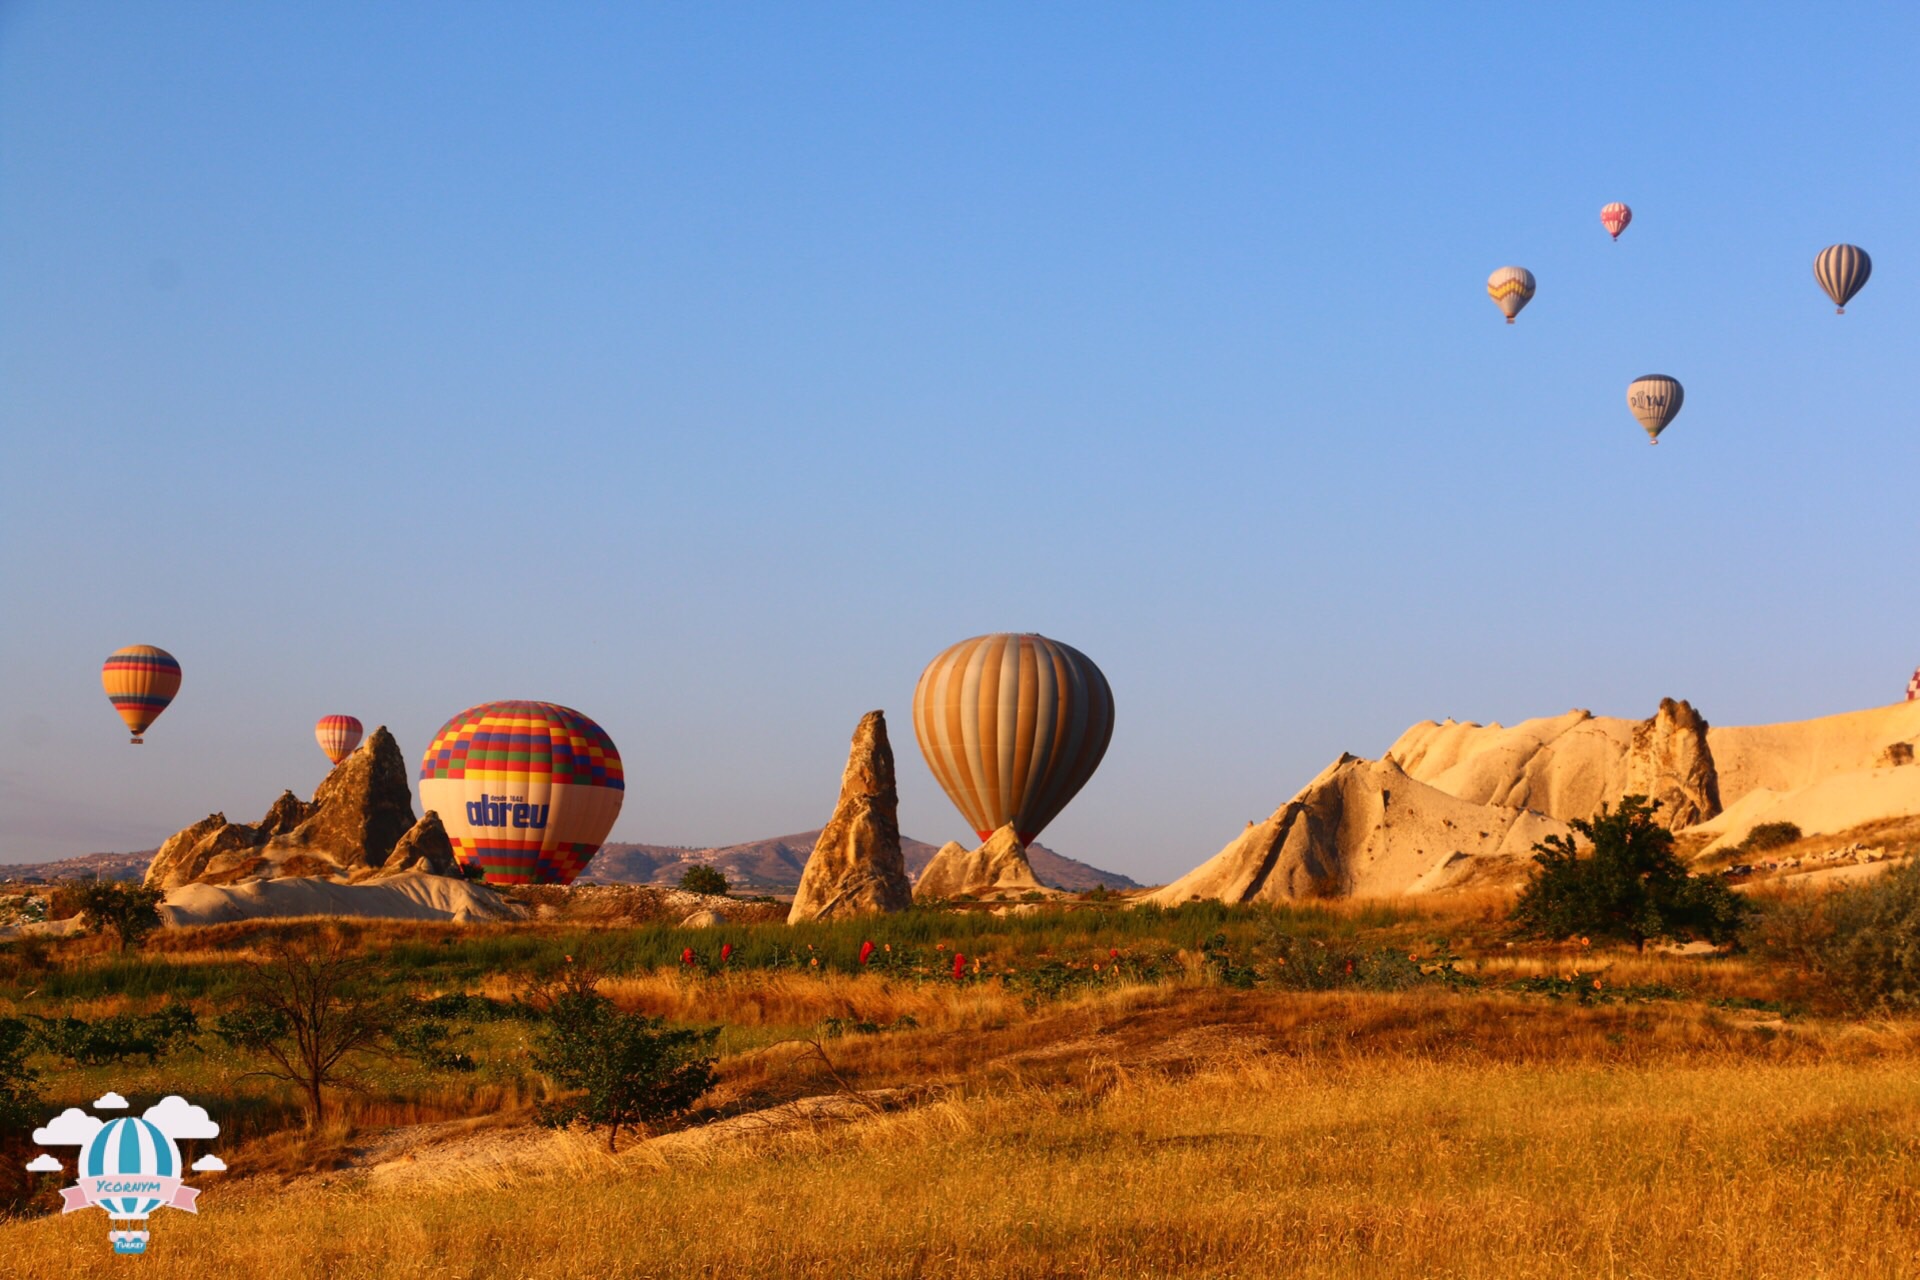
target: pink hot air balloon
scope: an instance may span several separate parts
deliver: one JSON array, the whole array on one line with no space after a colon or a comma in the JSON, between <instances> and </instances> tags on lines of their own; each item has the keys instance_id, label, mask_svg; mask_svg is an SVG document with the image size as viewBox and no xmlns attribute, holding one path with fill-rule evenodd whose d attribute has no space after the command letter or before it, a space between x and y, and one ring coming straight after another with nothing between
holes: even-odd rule
<instances>
[{"instance_id":1,"label":"pink hot air balloon","mask_svg":"<svg viewBox=\"0 0 1920 1280\"><path fill-rule=\"evenodd\" d=\"M353 716L335 714L321 717L314 728L317 742L332 764L337 765L360 744L363 734L363 723Z\"/></svg>"},{"instance_id":2,"label":"pink hot air balloon","mask_svg":"<svg viewBox=\"0 0 1920 1280\"><path fill-rule=\"evenodd\" d=\"M1632 220L1632 211L1625 203L1613 202L1604 206L1600 213L1600 218L1604 227L1615 241Z\"/></svg>"},{"instance_id":3,"label":"pink hot air balloon","mask_svg":"<svg viewBox=\"0 0 1920 1280\"><path fill-rule=\"evenodd\" d=\"M1912 701L1920 700L1920 669L1916 669L1907 684L1906 701Z\"/></svg>"}]
</instances>

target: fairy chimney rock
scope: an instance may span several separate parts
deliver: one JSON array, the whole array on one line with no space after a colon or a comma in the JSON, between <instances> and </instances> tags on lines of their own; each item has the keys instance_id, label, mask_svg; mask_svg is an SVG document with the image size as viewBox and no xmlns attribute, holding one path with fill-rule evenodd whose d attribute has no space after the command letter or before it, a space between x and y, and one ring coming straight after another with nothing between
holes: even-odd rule
<instances>
[{"instance_id":1,"label":"fairy chimney rock","mask_svg":"<svg viewBox=\"0 0 1920 1280\"><path fill-rule=\"evenodd\" d=\"M1654 716L1634 726L1627 761L1626 794L1642 794L1661 803L1655 820L1675 831L1712 819L1721 812L1718 777L1708 740L1708 723L1687 701L1663 698Z\"/></svg>"},{"instance_id":2,"label":"fairy chimney rock","mask_svg":"<svg viewBox=\"0 0 1920 1280\"><path fill-rule=\"evenodd\" d=\"M995 832L981 847L970 851L953 841L942 847L929 862L914 889L915 900L924 901L971 896L977 898L1007 898L1033 893L1056 896L1057 892L1042 886L1034 875L1027 854L1011 823Z\"/></svg>"},{"instance_id":3,"label":"fairy chimney rock","mask_svg":"<svg viewBox=\"0 0 1920 1280\"><path fill-rule=\"evenodd\" d=\"M817 840L804 869L789 916L789 924L905 910L914 896L900 845L894 760L882 711L867 712L855 730L836 808Z\"/></svg>"}]
</instances>

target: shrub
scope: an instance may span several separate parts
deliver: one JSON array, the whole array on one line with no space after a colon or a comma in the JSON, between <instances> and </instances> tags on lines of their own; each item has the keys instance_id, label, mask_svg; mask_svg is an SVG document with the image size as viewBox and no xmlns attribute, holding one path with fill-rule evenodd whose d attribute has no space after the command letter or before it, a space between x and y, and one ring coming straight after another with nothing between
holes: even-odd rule
<instances>
[{"instance_id":1,"label":"shrub","mask_svg":"<svg viewBox=\"0 0 1920 1280\"><path fill-rule=\"evenodd\" d=\"M1571 836L1550 836L1533 847L1537 868L1513 908L1512 919L1529 933L1559 939L1578 935L1608 937L1644 946L1650 938L1703 938L1718 943L1734 939L1752 906L1716 877L1691 875L1673 850L1673 835L1652 820L1660 804L1633 794L1623 798L1617 810L1604 805L1593 819L1573 819ZM1583 835L1592 847L1583 855L1577 843Z\"/></svg>"},{"instance_id":2,"label":"shrub","mask_svg":"<svg viewBox=\"0 0 1920 1280\"><path fill-rule=\"evenodd\" d=\"M34 1044L53 1056L86 1066L119 1062L135 1055L144 1056L149 1063L185 1044L192 1042L200 1030L196 1014L188 1006L170 1003L155 1013L145 1016L122 1014L91 1021L73 1017L50 1018L34 1016L30 1035Z\"/></svg>"},{"instance_id":3,"label":"shrub","mask_svg":"<svg viewBox=\"0 0 1920 1280\"><path fill-rule=\"evenodd\" d=\"M532 1064L580 1095L542 1104L536 1113L541 1122L557 1128L577 1121L608 1129L609 1150L615 1150L620 1129L649 1129L686 1111L715 1083L714 1058L710 1052L718 1030L668 1029L661 1019L621 1012L597 989L598 975L587 967L570 965L533 991L527 1003L542 1014L545 1024L537 1034Z\"/></svg>"},{"instance_id":4,"label":"shrub","mask_svg":"<svg viewBox=\"0 0 1920 1280\"><path fill-rule=\"evenodd\" d=\"M38 1092L39 1076L26 1062L32 1045L33 1032L30 1024L18 1018L0 1017L0 1133L28 1128L37 1120L42 1105Z\"/></svg>"},{"instance_id":5,"label":"shrub","mask_svg":"<svg viewBox=\"0 0 1920 1280\"><path fill-rule=\"evenodd\" d=\"M730 885L725 875L717 867L697 865L688 868L681 877L679 887L685 892L714 896L725 896L730 891Z\"/></svg>"},{"instance_id":6,"label":"shrub","mask_svg":"<svg viewBox=\"0 0 1920 1280\"><path fill-rule=\"evenodd\" d=\"M1913 860L1867 883L1834 891L1821 900L1782 903L1768 911L1762 938L1769 951L1799 962L1837 1003L1854 1012L1911 1010L1920 1007L1920 860Z\"/></svg>"},{"instance_id":7,"label":"shrub","mask_svg":"<svg viewBox=\"0 0 1920 1280\"><path fill-rule=\"evenodd\" d=\"M1739 847L1743 852L1758 853L1782 847L1802 839L1802 830L1795 823L1782 821L1758 824L1749 831Z\"/></svg>"}]
</instances>

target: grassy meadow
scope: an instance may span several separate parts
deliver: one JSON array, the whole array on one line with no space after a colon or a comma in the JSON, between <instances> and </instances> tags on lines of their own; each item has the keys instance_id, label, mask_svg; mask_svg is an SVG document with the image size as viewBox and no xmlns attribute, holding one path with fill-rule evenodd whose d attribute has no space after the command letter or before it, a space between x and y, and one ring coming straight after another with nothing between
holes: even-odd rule
<instances>
[{"instance_id":1,"label":"grassy meadow","mask_svg":"<svg viewBox=\"0 0 1920 1280\"><path fill-rule=\"evenodd\" d=\"M269 937L344 931L373 980L414 995L471 994L451 1025L472 1069L449 1070L404 1057L369 1059L323 1132L305 1134L295 1096L211 1033L157 1060L88 1065L40 1058L47 1114L116 1087L137 1106L182 1091L227 1126L217 1148L232 1172L201 1177L203 1213L156 1212L151 1254L130 1265L151 1276L912 1276L1713 1277L1912 1276L1920 1260L1920 1021L1848 1013L1812 978L1773 952L1690 955L1516 941L1493 897L1427 903L1139 910L1092 899L1017 915L919 911L875 922L794 928L767 922L689 931L647 921L550 919L516 926L280 922L173 931L122 957L97 938L0 951L0 1013L102 1017L186 1003L210 1026ZM675 1131L608 1149L601 1135L533 1127L530 1109L555 1087L529 1064L531 1028L514 999L570 956L605 973L602 989L625 1008L720 1032L718 1083ZM46 1214L48 1186L0 1224L0 1276L69 1276L109 1265L103 1213Z\"/></svg>"}]
</instances>

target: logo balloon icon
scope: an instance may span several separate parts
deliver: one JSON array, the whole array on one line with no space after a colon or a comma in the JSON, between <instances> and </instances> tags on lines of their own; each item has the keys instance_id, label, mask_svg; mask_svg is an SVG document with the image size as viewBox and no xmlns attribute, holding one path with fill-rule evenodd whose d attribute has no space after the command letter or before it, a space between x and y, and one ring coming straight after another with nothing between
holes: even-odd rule
<instances>
[{"instance_id":1,"label":"logo balloon icon","mask_svg":"<svg viewBox=\"0 0 1920 1280\"><path fill-rule=\"evenodd\" d=\"M176 659L164 650L149 645L132 645L117 650L106 659L102 671L103 689L130 730L132 744L142 744L144 732L172 701L181 684L181 668Z\"/></svg>"},{"instance_id":2,"label":"logo balloon icon","mask_svg":"<svg viewBox=\"0 0 1920 1280\"><path fill-rule=\"evenodd\" d=\"M350 715L327 715L320 718L315 727L315 735L319 745L332 764L336 765L356 748L362 739L364 729L361 721Z\"/></svg>"},{"instance_id":3,"label":"logo balloon icon","mask_svg":"<svg viewBox=\"0 0 1920 1280\"><path fill-rule=\"evenodd\" d=\"M196 1212L197 1189L181 1185L182 1159L176 1142L151 1121L140 1117L124 1117L108 1122L88 1141L80 1157L78 1183L63 1191L65 1213L95 1205L105 1209L114 1223L109 1235L115 1253L144 1253L149 1239L144 1223L155 1209L165 1206Z\"/></svg>"},{"instance_id":4,"label":"logo balloon icon","mask_svg":"<svg viewBox=\"0 0 1920 1280\"><path fill-rule=\"evenodd\" d=\"M1000 633L961 641L934 659L922 673L914 694L913 720L922 755L947 794L982 840L1011 822L1021 843L1030 843L1088 781L1102 759L1113 731L1114 703L1106 678L1088 657L1071 647L1039 635Z\"/></svg>"},{"instance_id":5,"label":"logo balloon icon","mask_svg":"<svg viewBox=\"0 0 1920 1280\"><path fill-rule=\"evenodd\" d=\"M501 701L471 707L446 722L425 752L420 774L422 806L439 814L462 866L481 871L489 884L569 884L600 848L618 816L624 797L623 769L617 749L600 725L575 710L547 702Z\"/></svg>"}]
</instances>

